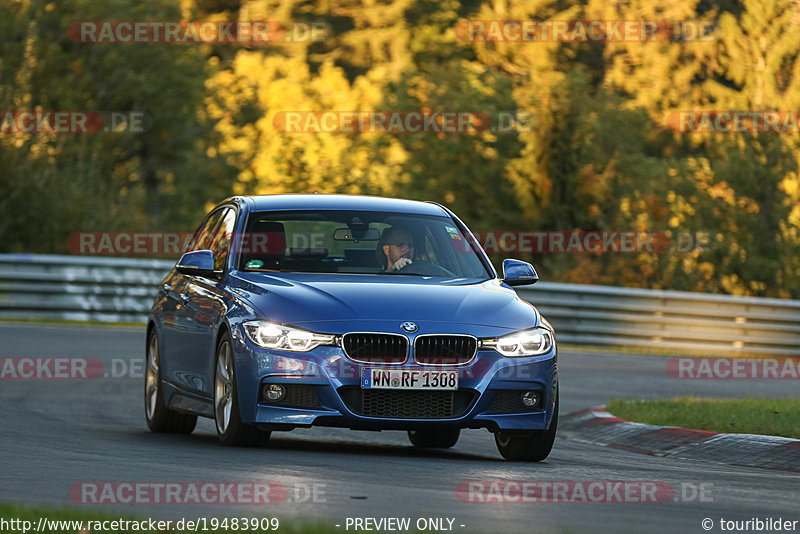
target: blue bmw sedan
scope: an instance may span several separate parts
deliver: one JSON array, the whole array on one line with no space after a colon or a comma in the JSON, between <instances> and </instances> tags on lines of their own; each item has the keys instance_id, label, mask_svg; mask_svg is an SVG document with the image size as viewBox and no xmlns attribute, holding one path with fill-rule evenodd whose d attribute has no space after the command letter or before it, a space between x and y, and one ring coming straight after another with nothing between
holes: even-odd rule
<instances>
[{"instance_id":1,"label":"blue bmw sedan","mask_svg":"<svg viewBox=\"0 0 800 534\"><path fill-rule=\"evenodd\" d=\"M155 432L190 433L199 415L214 419L220 442L229 445L261 445L274 432L314 426L332 426L360 430L405 430L415 447L449 448L457 443L461 429L484 428L494 433L498 451L507 460L542 461L551 452L558 421L557 349L553 329L534 306L518 297L511 287L535 283L539 278L530 263L506 259L501 278L470 231L449 209L434 203L372 197L315 194L233 197L216 206L200 224L189 249L163 281L148 319L146 355L145 410L148 427Z\"/></svg>"}]
</instances>

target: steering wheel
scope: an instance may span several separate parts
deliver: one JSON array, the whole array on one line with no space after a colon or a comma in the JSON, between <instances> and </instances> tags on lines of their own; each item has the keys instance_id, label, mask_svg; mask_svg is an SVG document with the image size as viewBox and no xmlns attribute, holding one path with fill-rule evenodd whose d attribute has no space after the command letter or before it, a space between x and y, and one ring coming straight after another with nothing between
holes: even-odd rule
<instances>
[{"instance_id":1,"label":"steering wheel","mask_svg":"<svg viewBox=\"0 0 800 534\"><path fill-rule=\"evenodd\" d=\"M403 273L416 274L426 276L433 276L456 277L456 275L450 271L435 263L424 261L415 261L406 265L397 271L399 273Z\"/></svg>"}]
</instances>

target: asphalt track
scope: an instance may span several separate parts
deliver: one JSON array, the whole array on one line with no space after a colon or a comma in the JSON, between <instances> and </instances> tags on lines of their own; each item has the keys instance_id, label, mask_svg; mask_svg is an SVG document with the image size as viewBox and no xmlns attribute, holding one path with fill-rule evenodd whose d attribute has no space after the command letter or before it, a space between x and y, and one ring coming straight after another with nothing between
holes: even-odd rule
<instances>
[{"instance_id":1,"label":"asphalt track","mask_svg":"<svg viewBox=\"0 0 800 534\"><path fill-rule=\"evenodd\" d=\"M191 437L150 434L144 422L141 377L108 377L91 380L0 380L0 473L0 502L57 506L70 504L69 486L82 481L172 482L177 481L265 481L281 483L290 490L286 502L259 506L235 505L82 505L85 509L143 517L178 518L236 516L306 517L344 530L346 517L453 517L455 532L661 532L665 533L720 532L719 521L770 517L800 520L800 474L643 455L559 439L546 462L530 464L504 462L497 452L491 434L483 430L465 431L455 448L442 452L414 451L403 432L362 432L319 428L274 434L268 449L230 449L217 444L211 420L201 420ZM725 397L757 396L770 397L797 396L796 380L675 380L665 373L667 357L560 351L560 371L562 414L602 404L610 398L668 397L685 394ZM459 500L455 488L464 480L549 481L639 480L668 482L676 491L675 499L661 503L469 503ZM97 357L107 363L143 359L144 329L38 325L3 323L0 327L0 357ZM324 492L313 502L296 502L295 489L315 485ZM693 498L692 487L706 489L705 499ZM710 531L700 527L704 517L716 522Z\"/></svg>"}]
</instances>

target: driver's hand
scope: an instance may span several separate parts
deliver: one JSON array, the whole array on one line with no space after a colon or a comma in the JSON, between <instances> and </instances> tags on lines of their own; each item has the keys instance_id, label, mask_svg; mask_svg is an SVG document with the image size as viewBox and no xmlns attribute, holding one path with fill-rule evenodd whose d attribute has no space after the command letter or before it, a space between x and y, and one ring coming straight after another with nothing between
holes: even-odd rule
<instances>
[{"instance_id":1,"label":"driver's hand","mask_svg":"<svg viewBox=\"0 0 800 534\"><path fill-rule=\"evenodd\" d=\"M391 270L394 271L398 271L407 265L412 263L412 260L409 258L403 257L399 259L392 265Z\"/></svg>"}]
</instances>

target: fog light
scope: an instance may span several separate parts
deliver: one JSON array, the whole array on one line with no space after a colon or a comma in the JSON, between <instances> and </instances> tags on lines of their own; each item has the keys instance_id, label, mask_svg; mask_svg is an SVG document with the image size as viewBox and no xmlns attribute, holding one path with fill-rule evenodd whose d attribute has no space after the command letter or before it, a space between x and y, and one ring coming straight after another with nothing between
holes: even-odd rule
<instances>
[{"instance_id":1,"label":"fog light","mask_svg":"<svg viewBox=\"0 0 800 534\"><path fill-rule=\"evenodd\" d=\"M528 408L532 408L538 405L539 401L539 393L535 391L528 391L523 393L521 397L522 402L524 406Z\"/></svg>"},{"instance_id":2,"label":"fog light","mask_svg":"<svg viewBox=\"0 0 800 534\"><path fill-rule=\"evenodd\" d=\"M286 395L286 389L283 385L277 384L267 384L264 388L264 398L270 402L278 402L283 399Z\"/></svg>"}]
</instances>

